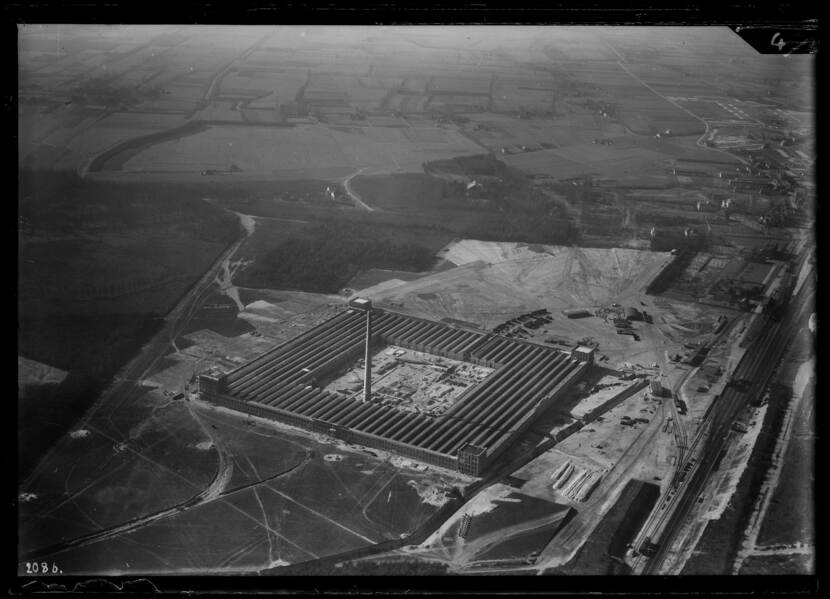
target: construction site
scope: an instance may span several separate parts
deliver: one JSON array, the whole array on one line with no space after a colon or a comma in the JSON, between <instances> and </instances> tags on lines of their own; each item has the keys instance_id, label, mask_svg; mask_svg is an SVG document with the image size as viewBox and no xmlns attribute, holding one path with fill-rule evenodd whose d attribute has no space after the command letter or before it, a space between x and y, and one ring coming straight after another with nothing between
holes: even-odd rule
<instances>
[{"instance_id":1,"label":"construction site","mask_svg":"<svg viewBox=\"0 0 830 599\"><path fill-rule=\"evenodd\" d=\"M570 353L500 336L476 332L374 308L369 300L358 298L351 301L349 309L226 374L210 371L199 376L200 396L208 402L402 456L476 477L570 387L582 376L593 361L593 350L580 347ZM352 369L363 354L362 393L359 378ZM381 385L373 392L372 384Z\"/></svg>"},{"instance_id":2,"label":"construction site","mask_svg":"<svg viewBox=\"0 0 830 599\"><path fill-rule=\"evenodd\" d=\"M814 62L781 41L780 56L759 54L729 27L189 27L24 25L18 27L19 164L18 489L18 576L46 575L46 563L74 576L416 574L561 575L787 573L814 571L814 451L815 221Z\"/></svg>"}]
</instances>

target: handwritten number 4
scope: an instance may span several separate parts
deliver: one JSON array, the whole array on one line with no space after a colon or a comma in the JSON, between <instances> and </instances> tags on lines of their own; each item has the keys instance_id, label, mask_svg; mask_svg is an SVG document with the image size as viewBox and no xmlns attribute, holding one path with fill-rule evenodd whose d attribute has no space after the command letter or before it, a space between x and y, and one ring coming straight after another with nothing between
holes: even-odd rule
<instances>
[{"instance_id":1,"label":"handwritten number 4","mask_svg":"<svg viewBox=\"0 0 830 599\"><path fill-rule=\"evenodd\" d=\"M780 52L787 43L782 39L776 40L776 38L780 38L780 33L776 32L772 37L770 45L776 46Z\"/></svg>"},{"instance_id":2,"label":"handwritten number 4","mask_svg":"<svg viewBox=\"0 0 830 599\"><path fill-rule=\"evenodd\" d=\"M778 48L779 52L783 51L783 48L788 44L780 37L780 33L776 32L771 38L770 45L774 46ZM786 54L788 55L798 50L804 46L808 44L808 39L800 43Z\"/></svg>"}]
</instances>

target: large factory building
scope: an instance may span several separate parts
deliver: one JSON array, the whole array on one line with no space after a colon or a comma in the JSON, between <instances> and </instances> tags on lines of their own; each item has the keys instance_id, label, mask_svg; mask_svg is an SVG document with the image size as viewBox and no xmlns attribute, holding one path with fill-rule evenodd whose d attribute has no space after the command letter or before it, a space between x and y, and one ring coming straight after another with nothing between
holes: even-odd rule
<instances>
[{"instance_id":1,"label":"large factory building","mask_svg":"<svg viewBox=\"0 0 830 599\"><path fill-rule=\"evenodd\" d=\"M593 355L589 348L580 348L572 355L554 349L514 339L457 328L372 307L368 300L358 300L347 310L224 375L208 373L199 376L200 395L206 401L232 409L281 422L467 474L477 476L521 433L591 366ZM370 353L392 345L493 369L488 376L462 393L445 412L437 416L380 403L371 395ZM364 393L350 396L325 389L323 382L364 356L367 374Z\"/></svg>"}]
</instances>

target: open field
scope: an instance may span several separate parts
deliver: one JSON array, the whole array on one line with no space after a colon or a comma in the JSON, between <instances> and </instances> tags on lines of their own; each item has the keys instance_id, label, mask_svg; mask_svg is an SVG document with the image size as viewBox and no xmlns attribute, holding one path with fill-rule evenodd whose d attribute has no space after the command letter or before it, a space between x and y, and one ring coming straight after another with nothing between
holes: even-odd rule
<instances>
[{"instance_id":1,"label":"open field","mask_svg":"<svg viewBox=\"0 0 830 599\"><path fill-rule=\"evenodd\" d=\"M437 508L419 497L426 487L452 484L433 473L418 473L340 445L336 446L223 411L168 400L166 409L160 410L158 397L148 396L133 407L122 406L116 411L103 410L87 424L90 434L72 441L73 450L60 453L66 465L53 464L73 478L65 479L48 468L24 488L35 496L20 514L26 535L24 552L153 513L160 514L124 538L118 535L55 554L66 572L157 572L172 569L201 571L208 568L262 569L278 561L294 563L409 534ZM198 501L184 502L204 489ZM163 511L169 506L178 504L183 509ZM91 516L78 521L77 512Z\"/></svg>"},{"instance_id":2,"label":"open field","mask_svg":"<svg viewBox=\"0 0 830 599\"><path fill-rule=\"evenodd\" d=\"M234 166L243 171L272 173L290 172L295 179L297 173L306 170L324 170L346 174L355 169L369 167L392 171L419 172L424 161L474 153L480 148L452 129L439 130L440 135L432 141L414 141L400 128L373 128L345 131L320 125L304 125L276 128L221 126L211 126L207 131L172 141L163 141L126 160L121 168L126 171L170 171L199 172L210 169L227 170Z\"/></svg>"},{"instance_id":3,"label":"open field","mask_svg":"<svg viewBox=\"0 0 830 599\"><path fill-rule=\"evenodd\" d=\"M772 56L761 71L732 50L726 63L710 53L734 44L728 33L711 28L687 39L688 49L666 48L665 29L648 36L649 51L633 47L630 40L611 30L575 28L558 30L553 36L541 28L526 36L504 32L496 55L490 34L465 28L467 39L477 38L476 49L450 48L416 39L422 35L402 28L395 36L356 38L351 51L331 49L341 33L328 29L326 46L311 45L289 28L264 29L256 35L236 27L221 41L189 27L173 27L161 34L145 29L87 27L61 30L62 54L42 50L54 42L54 30L22 29L21 59L24 75L20 85L23 99L43 102L42 106L25 114L21 158L48 168L78 168L95 153L142 133L127 122L114 128L115 119L141 118L160 132L190 119L215 118L197 112L212 100L227 102L228 115L215 119L268 124L283 120L285 115L254 118L249 109L284 110L321 110L332 102L352 117L360 109L379 119L396 110L410 116L457 111L474 118L502 119L507 137L528 124L512 116L522 110L539 117L529 127L573 132L583 144L593 137L618 136L624 124L635 134L649 135L670 128L673 135L700 134L702 123L671 102L686 102L699 117L710 117L696 97L722 97L724 105L744 105L728 96L729 90L759 93L760 87L748 80L769 69L789 83L798 84L803 79L804 65L787 70ZM365 126L373 147L347 142L347 154L358 156L359 165L409 170L424 161L414 157L437 149L414 144L411 149L380 158L389 149ZM615 115L601 134L586 99L615 105ZM794 100L796 87L779 86L769 101ZM567 146L573 143L558 135L544 133L535 141ZM495 135L491 149L528 143ZM257 149L249 157L237 135L238 161L256 163ZM286 155L264 156L267 166L250 170L270 173L272 160L285 161ZM256 127L251 146L257 148L267 127ZM544 69L525 62L530 55L552 65ZM223 164L226 158L203 155L200 163ZM469 132L490 148L487 130ZM385 48L383 59L368 49L380 43ZM414 62L400 62L401 51ZM153 163L155 168L182 170L171 167ZM713 69L722 78L712 83ZM695 61L688 60L693 46ZM64 96L74 101L62 105ZM129 39L117 39L128 31Z\"/></svg>"},{"instance_id":4,"label":"open field","mask_svg":"<svg viewBox=\"0 0 830 599\"><path fill-rule=\"evenodd\" d=\"M664 168L660 161L666 159L662 154L648 150L635 148L627 149L589 144L583 144L561 149L544 150L515 154L503 158L506 163L529 173L547 175L563 179L589 174L613 177L620 177L636 173L643 175L662 173Z\"/></svg>"},{"instance_id":5,"label":"open field","mask_svg":"<svg viewBox=\"0 0 830 599\"><path fill-rule=\"evenodd\" d=\"M739 574L744 575L766 576L785 575L814 575L816 571L814 554L808 553L789 553L783 552L779 554L763 555L752 555L745 560Z\"/></svg>"},{"instance_id":6,"label":"open field","mask_svg":"<svg viewBox=\"0 0 830 599\"><path fill-rule=\"evenodd\" d=\"M52 456L48 468L41 467L21 491L36 495L37 499L21 505L19 516L22 534L20 551L24 552L89 533L183 501L198 493L200 487L208 484L213 474L213 460L203 461L197 457L202 453L195 445L203 439L203 433L190 417L182 403L170 403L162 409L158 398L145 396L142 401L115 416L103 414L85 424L86 435L65 439L62 451Z\"/></svg>"}]
</instances>

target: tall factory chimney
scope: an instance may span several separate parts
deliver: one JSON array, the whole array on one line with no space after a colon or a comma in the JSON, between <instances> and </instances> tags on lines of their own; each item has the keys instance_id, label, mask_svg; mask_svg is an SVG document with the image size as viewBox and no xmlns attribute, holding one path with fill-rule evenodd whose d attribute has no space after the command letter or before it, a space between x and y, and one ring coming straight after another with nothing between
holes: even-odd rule
<instances>
[{"instance_id":1,"label":"tall factory chimney","mask_svg":"<svg viewBox=\"0 0 830 599\"><path fill-rule=\"evenodd\" d=\"M355 298L349 301L350 308L365 312L366 316L365 353L364 360L365 364L364 383L364 395L363 400L366 402L371 401L371 323L372 305L371 300L363 298Z\"/></svg>"},{"instance_id":2,"label":"tall factory chimney","mask_svg":"<svg viewBox=\"0 0 830 599\"><path fill-rule=\"evenodd\" d=\"M370 308L366 310L366 323L365 346L365 356L364 360L365 364L364 383L364 401L367 402L371 401L371 326L372 310Z\"/></svg>"}]
</instances>

